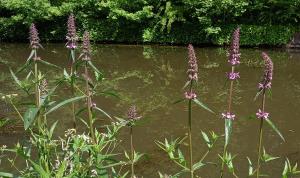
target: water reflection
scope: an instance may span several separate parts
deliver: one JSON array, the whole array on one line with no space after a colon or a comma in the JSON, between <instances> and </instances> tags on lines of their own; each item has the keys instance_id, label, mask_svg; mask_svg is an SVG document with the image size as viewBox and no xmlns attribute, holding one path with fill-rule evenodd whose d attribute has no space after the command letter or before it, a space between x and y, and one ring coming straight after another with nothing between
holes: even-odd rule
<instances>
[{"instance_id":1,"label":"water reflection","mask_svg":"<svg viewBox=\"0 0 300 178\"><path fill-rule=\"evenodd\" d=\"M182 88L186 79L187 55L187 49L182 47L158 46L104 45L93 45L93 62L105 73L105 79L97 91L115 91L121 99L109 97L99 96L95 98L98 105L112 115L122 116L131 104L137 105L142 115L148 118L146 123L136 128L136 149L147 153L147 158L137 165L138 174L147 177L157 177L157 171L173 173L176 169L154 143L155 140L162 140L166 137L170 138L183 137L186 133L186 104L182 103L174 105L172 103L183 96ZM278 126L288 142L282 143L279 137L271 130L267 128L264 136L265 140L264 146L270 154L283 157L288 156L294 161L299 161L300 140L297 136L299 135L300 115L299 109L300 99L300 79L299 75L300 53L291 53L281 50L263 50L268 52L275 65L275 69L272 94L272 98L268 103L268 110L271 114L271 118ZM233 110L237 115L237 119L234 123L234 129L230 150L238 155L234 164L241 168L236 172L242 177L246 177L248 170L246 156L256 158L256 147L258 122L247 118L256 112L258 105L253 99L257 90L257 83L261 80L262 70L262 61L260 55L261 49L242 49L241 64L238 68L241 78L234 89L234 100ZM216 112L222 113L226 106L227 92L226 72L230 71L227 62L227 51L223 48L196 48L196 54L199 60L199 76L200 80L197 88L200 98ZM26 60L29 51L27 44L1 44L0 59L6 62L1 63L0 68L2 72L0 78L0 93L14 92L15 88L7 69L6 61L15 68ZM200 134L200 130L208 131L213 130L219 134L223 134L223 120L194 106L194 114L195 158L199 158L206 148ZM41 57L57 65L65 67L68 65L67 52L63 44L44 44L45 50L40 51ZM61 121L57 133L63 133L63 130L72 126L69 107L52 117ZM262 169L272 177L279 177L281 173L284 159L279 159ZM217 177L218 169L213 166L209 167L201 172L202 177ZM207 159L217 162L217 154L222 151L222 140ZM0 144L9 144L11 140L18 140L18 136L10 135L9 137L0 135ZM44 71L48 74L49 78L57 78L61 75L55 70L50 70L44 67ZM129 148L127 141L127 132L125 128L120 135L125 149ZM100 122L110 122L103 117ZM1 170L4 165L0 165Z\"/></svg>"}]
</instances>

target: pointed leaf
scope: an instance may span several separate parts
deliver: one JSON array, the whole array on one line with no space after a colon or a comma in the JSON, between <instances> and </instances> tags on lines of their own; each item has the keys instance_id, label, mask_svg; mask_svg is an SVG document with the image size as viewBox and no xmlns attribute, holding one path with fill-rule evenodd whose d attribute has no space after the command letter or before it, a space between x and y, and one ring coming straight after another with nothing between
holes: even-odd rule
<instances>
[{"instance_id":1,"label":"pointed leaf","mask_svg":"<svg viewBox=\"0 0 300 178\"><path fill-rule=\"evenodd\" d=\"M226 147L229 143L232 130L232 120L230 119L225 119L225 145Z\"/></svg>"},{"instance_id":2,"label":"pointed leaf","mask_svg":"<svg viewBox=\"0 0 300 178\"><path fill-rule=\"evenodd\" d=\"M86 96L77 96L79 97L74 97L63 101L58 104L50 109L50 110L45 113L45 115L46 115L52 112L65 105L70 103L78 101L84 98L86 98Z\"/></svg>"},{"instance_id":3,"label":"pointed leaf","mask_svg":"<svg viewBox=\"0 0 300 178\"><path fill-rule=\"evenodd\" d=\"M103 75L93 64L91 61L88 61L88 65L96 72L102 75Z\"/></svg>"},{"instance_id":4,"label":"pointed leaf","mask_svg":"<svg viewBox=\"0 0 300 178\"><path fill-rule=\"evenodd\" d=\"M26 61L27 62L31 59L32 59L33 56L35 52L35 50L32 50L29 56Z\"/></svg>"},{"instance_id":5,"label":"pointed leaf","mask_svg":"<svg viewBox=\"0 0 300 178\"><path fill-rule=\"evenodd\" d=\"M38 173L41 178L50 178L50 174L45 171L42 167L31 160L29 160L33 166L33 167L37 173Z\"/></svg>"},{"instance_id":6,"label":"pointed leaf","mask_svg":"<svg viewBox=\"0 0 300 178\"><path fill-rule=\"evenodd\" d=\"M283 136L279 130L270 119L265 119L266 121L274 131L278 134L281 139L285 142L285 140Z\"/></svg>"},{"instance_id":7,"label":"pointed leaf","mask_svg":"<svg viewBox=\"0 0 300 178\"><path fill-rule=\"evenodd\" d=\"M9 178L14 178L17 176L12 175L14 174L4 172L0 172L0 177Z\"/></svg>"},{"instance_id":8,"label":"pointed leaf","mask_svg":"<svg viewBox=\"0 0 300 178\"><path fill-rule=\"evenodd\" d=\"M194 164L192 168L193 170L194 171L204 166L205 166L205 164L201 162L198 162Z\"/></svg>"},{"instance_id":9,"label":"pointed leaf","mask_svg":"<svg viewBox=\"0 0 300 178\"><path fill-rule=\"evenodd\" d=\"M100 108L96 106L97 107L93 107L93 109L95 109L99 111L110 119L113 120L111 116L103 110Z\"/></svg>"},{"instance_id":10,"label":"pointed leaf","mask_svg":"<svg viewBox=\"0 0 300 178\"><path fill-rule=\"evenodd\" d=\"M58 69L62 69L58 66L43 60L39 60L37 61L48 66L53 67Z\"/></svg>"},{"instance_id":11,"label":"pointed leaf","mask_svg":"<svg viewBox=\"0 0 300 178\"><path fill-rule=\"evenodd\" d=\"M24 117L24 129L27 130L33 123L36 118L37 114L39 110L38 108L34 107L29 107L25 113L23 119Z\"/></svg>"},{"instance_id":12,"label":"pointed leaf","mask_svg":"<svg viewBox=\"0 0 300 178\"><path fill-rule=\"evenodd\" d=\"M214 112L210 109L203 103L197 99L193 99L192 101L193 101L201 107L206 110L214 114Z\"/></svg>"}]
</instances>

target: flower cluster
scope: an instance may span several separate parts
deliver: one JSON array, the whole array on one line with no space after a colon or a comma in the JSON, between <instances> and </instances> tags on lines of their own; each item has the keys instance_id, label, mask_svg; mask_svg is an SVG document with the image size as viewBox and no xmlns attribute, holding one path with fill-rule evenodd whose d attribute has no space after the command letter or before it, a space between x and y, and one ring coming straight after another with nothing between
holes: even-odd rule
<instances>
[{"instance_id":1,"label":"flower cluster","mask_svg":"<svg viewBox=\"0 0 300 178\"><path fill-rule=\"evenodd\" d=\"M37 49L41 46L40 44L40 40L38 36L38 32L36 28L35 24L32 23L30 27L29 35L30 45L32 49Z\"/></svg>"},{"instance_id":2,"label":"flower cluster","mask_svg":"<svg viewBox=\"0 0 300 178\"><path fill-rule=\"evenodd\" d=\"M228 78L231 80L235 80L239 78L240 78L239 72L232 72L228 73Z\"/></svg>"},{"instance_id":3,"label":"flower cluster","mask_svg":"<svg viewBox=\"0 0 300 178\"><path fill-rule=\"evenodd\" d=\"M269 113L265 112L260 109L259 109L257 113L256 114L257 118L260 119L268 119L269 115Z\"/></svg>"},{"instance_id":4,"label":"flower cluster","mask_svg":"<svg viewBox=\"0 0 300 178\"><path fill-rule=\"evenodd\" d=\"M89 32L85 31L83 35L83 39L82 50L82 54L80 55L83 55L83 60L88 61L92 58L90 58L91 54L91 48L90 41Z\"/></svg>"},{"instance_id":5,"label":"flower cluster","mask_svg":"<svg viewBox=\"0 0 300 178\"><path fill-rule=\"evenodd\" d=\"M69 18L68 19L67 25L68 29L68 32L66 36L67 41L66 46L69 49L75 49L77 47L76 43L78 39L77 35L76 34L75 18L73 14L70 14Z\"/></svg>"},{"instance_id":6,"label":"flower cluster","mask_svg":"<svg viewBox=\"0 0 300 178\"><path fill-rule=\"evenodd\" d=\"M128 110L127 115L128 119L134 121L134 120L138 120L142 117L138 116L136 106L131 106Z\"/></svg>"},{"instance_id":7,"label":"flower cluster","mask_svg":"<svg viewBox=\"0 0 300 178\"><path fill-rule=\"evenodd\" d=\"M264 61L265 65L265 69L263 78L261 82L259 83L258 88L261 89L270 89L271 87L271 83L273 75L273 63L270 57L264 52L262 53L262 57Z\"/></svg>"},{"instance_id":8,"label":"flower cluster","mask_svg":"<svg viewBox=\"0 0 300 178\"><path fill-rule=\"evenodd\" d=\"M195 99L197 96L195 92L191 91L189 92L185 92L184 94L186 99Z\"/></svg>"},{"instance_id":9,"label":"flower cluster","mask_svg":"<svg viewBox=\"0 0 300 178\"><path fill-rule=\"evenodd\" d=\"M48 83L46 79L43 79L39 86L39 90L40 90L42 96L40 97L45 98L48 93Z\"/></svg>"},{"instance_id":10,"label":"flower cluster","mask_svg":"<svg viewBox=\"0 0 300 178\"><path fill-rule=\"evenodd\" d=\"M226 113L222 113L222 118L225 119L230 119L234 120L235 119L235 115L233 113L227 112Z\"/></svg>"},{"instance_id":11,"label":"flower cluster","mask_svg":"<svg viewBox=\"0 0 300 178\"><path fill-rule=\"evenodd\" d=\"M188 77L191 82L193 80L196 81L198 80L198 71L197 58L196 58L193 46L190 44L189 43L188 49L189 63L188 61L189 67L187 71Z\"/></svg>"},{"instance_id":12,"label":"flower cluster","mask_svg":"<svg viewBox=\"0 0 300 178\"><path fill-rule=\"evenodd\" d=\"M231 65L235 66L234 65L240 64L240 53L239 49L240 33L240 28L238 28L233 32L232 36L231 47L230 46L229 57L228 61Z\"/></svg>"}]
</instances>

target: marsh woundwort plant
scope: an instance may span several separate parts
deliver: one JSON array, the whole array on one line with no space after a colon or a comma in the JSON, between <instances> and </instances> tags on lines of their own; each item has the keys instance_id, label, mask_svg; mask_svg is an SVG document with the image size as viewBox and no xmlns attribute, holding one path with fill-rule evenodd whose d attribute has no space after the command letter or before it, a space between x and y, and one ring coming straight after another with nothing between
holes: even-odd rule
<instances>
[{"instance_id":1,"label":"marsh woundwort plant","mask_svg":"<svg viewBox=\"0 0 300 178\"><path fill-rule=\"evenodd\" d=\"M260 174L260 167L261 153L263 137L263 124L265 119L268 119L269 115L269 113L265 111L266 94L266 90L271 89L272 80L273 76L273 63L270 57L264 52L262 54L263 61L264 59L265 69L262 81L258 83L259 92L261 92L262 96L261 107L256 114L257 118L260 119L259 133L258 146L257 148L258 152L257 164L256 177L259 178Z\"/></svg>"},{"instance_id":2,"label":"marsh woundwort plant","mask_svg":"<svg viewBox=\"0 0 300 178\"><path fill-rule=\"evenodd\" d=\"M75 91L74 84L76 76L76 68L74 65L76 61L76 51L78 38L76 34L75 18L73 14L70 14L68 18L67 27L68 27L67 31L68 30L66 37L67 41L66 46L69 50L70 68L70 74L71 84L70 82L71 88L71 92L73 98L75 95ZM76 130L76 112L75 114L76 107L74 102L72 102L72 112L73 126Z\"/></svg>"},{"instance_id":3,"label":"marsh woundwort plant","mask_svg":"<svg viewBox=\"0 0 300 178\"><path fill-rule=\"evenodd\" d=\"M178 138L169 142L166 138L164 143L162 142L156 141L156 144L163 150L168 153L170 159L176 163L183 170L175 175L178 176L184 173L189 172L191 178L195 177L194 176L194 172L199 169L206 165L203 161L211 150L218 137L214 132L210 132L211 136L210 139L205 132L201 132L204 139L208 147L208 151L204 154L200 160L194 163L193 159L192 138L192 102L204 109L212 113L215 113L198 99L195 90L196 90L196 86L198 79L198 68L197 59L195 54L194 47L189 43L188 50L188 59L189 57L187 74L188 80L183 88L188 90L184 94L184 98L177 101L176 103L183 101L188 101L188 115L187 120L189 147L189 157L188 155L189 160L186 159L181 151L178 147L187 138L185 137L181 139Z\"/></svg>"},{"instance_id":4,"label":"marsh woundwort plant","mask_svg":"<svg viewBox=\"0 0 300 178\"><path fill-rule=\"evenodd\" d=\"M232 126L232 122L235 118L235 114L233 114L232 109L232 101L233 89L234 81L240 78L239 72L235 71L237 65L240 64L240 52L239 48L240 32L240 28L238 28L233 32L232 37L231 46L229 52L229 57L228 62L229 62L231 66L231 70L228 74L228 79L230 80L230 84L228 100L228 107L226 112L221 114L223 119L224 117L225 121L225 141L223 149L222 163L220 173L220 178L224 177L223 176L224 168L226 162L224 161L227 154L227 148L229 141L230 134ZM233 173L235 176L234 172Z\"/></svg>"},{"instance_id":5,"label":"marsh woundwort plant","mask_svg":"<svg viewBox=\"0 0 300 178\"><path fill-rule=\"evenodd\" d=\"M135 177L134 168L134 164L136 159L136 155L133 142L133 128L135 125L137 120L138 121L141 117L142 116L138 116L136 106L131 106L128 111L127 114L128 121L126 125L130 127L130 140L131 156L131 177L133 178Z\"/></svg>"},{"instance_id":6,"label":"marsh woundwort plant","mask_svg":"<svg viewBox=\"0 0 300 178\"><path fill-rule=\"evenodd\" d=\"M40 41L40 40L38 36L38 32L36 28L35 24L31 24L30 29L30 38L29 36L30 41L30 45L32 49L31 55L32 54L33 54L34 68L35 83L35 87L36 107L38 108L40 105L40 96L41 94L39 89L40 81L39 83L38 65L37 61L40 60L41 60L39 56L38 58L37 51L38 50L40 46L41 48ZM40 130L42 126L42 124L41 117L37 113L38 127Z\"/></svg>"},{"instance_id":7,"label":"marsh woundwort plant","mask_svg":"<svg viewBox=\"0 0 300 178\"><path fill-rule=\"evenodd\" d=\"M188 91L185 92L185 97L188 101L188 130L189 146L190 170L190 177L193 178L193 168L192 170L193 165L193 161L192 144L192 100L195 99L196 99L197 95L196 94L193 90L193 85L198 79L198 68L197 59L194 50L193 46L190 44L188 47L188 52L189 60L188 62L189 66L187 71L188 77L189 86L188 87Z\"/></svg>"},{"instance_id":8,"label":"marsh woundwort plant","mask_svg":"<svg viewBox=\"0 0 300 178\"><path fill-rule=\"evenodd\" d=\"M88 118L89 124L90 134L93 141L97 141L95 139L95 134L94 130L93 123L92 109L93 105L91 97L91 89L89 84L91 81L91 79L89 75L88 67L88 63L91 59L91 48L90 41L89 32L85 31L83 35L82 53L81 54L82 58L81 58L84 62L85 63L84 68L84 73L85 85L87 105Z\"/></svg>"}]
</instances>

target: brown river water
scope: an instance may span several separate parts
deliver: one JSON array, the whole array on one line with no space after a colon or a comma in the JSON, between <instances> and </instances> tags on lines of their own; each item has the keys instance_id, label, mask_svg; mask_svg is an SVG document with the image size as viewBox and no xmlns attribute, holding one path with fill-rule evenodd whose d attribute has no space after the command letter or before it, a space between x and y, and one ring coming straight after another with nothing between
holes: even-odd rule
<instances>
[{"instance_id":1,"label":"brown river water","mask_svg":"<svg viewBox=\"0 0 300 178\"><path fill-rule=\"evenodd\" d=\"M115 90L121 98L107 97L96 97L95 101L97 105L113 116L123 116L130 105L136 105L141 115L145 117L145 121L134 129L134 143L136 151L147 154L144 158L136 164L136 171L138 177L158 177L158 171L170 174L177 172L178 167L169 160L166 154L155 144L156 140L162 141L165 137L169 139L186 136L187 130L187 103L172 104L173 102L183 97L183 87L186 81L187 60L187 48L183 47L140 45L94 45L93 46L93 63L104 72L105 78L99 90ZM272 97L267 98L266 109L270 114L270 119L274 122L285 137L285 143L280 138L268 125L264 125L263 144L268 154L281 157L263 166L261 172L267 174L272 178L281 178L285 158L288 157L292 163L300 162L300 53L287 51L282 49L241 49L241 65L237 68L241 77L234 87L233 110L236 115L233 125L233 134L228 150L237 156L234 160L237 175L241 178L247 177L248 169L247 155L255 164L256 160L259 120L248 118L254 115L259 107L260 101L253 102L253 99L257 91L257 85L263 73L261 52L266 51L274 61L274 73L272 91ZM201 134L201 130L207 132L212 130L221 136L224 132L224 122L219 115L226 109L228 85L226 81L226 74L230 69L227 60L227 50L223 48L211 48L195 48L199 66L199 75L198 94L199 98L218 114L214 115L195 105L193 107L193 141L194 159L198 161L207 149ZM28 44L0 44L0 93L7 93L17 92L11 80L6 63L15 69L25 62L30 52ZM57 44L45 44L43 49L38 51L42 59L63 67L68 67L68 55L67 50L61 42ZM67 106L53 115L52 120L60 120L56 131L56 135L63 135L65 130L72 127L71 116L71 108ZM211 164L196 172L199 178L214 178L219 176L219 167ZM19 140L24 139L24 134L17 134L2 133L0 137L0 145L12 146ZM218 140L212 151L205 160L210 162L221 163L217 155L222 153L223 137ZM129 150L129 130L125 127L119 135L122 142L121 149ZM59 75L57 71L45 66L42 70L50 77ZM5 161L0 166L0 171L13 170ZM185 154L188 148L185 142L181 148ZM233 177L226 173L225 178ZM102 117L104 123L109 121Z\"/></svg>"}]
</instances>

